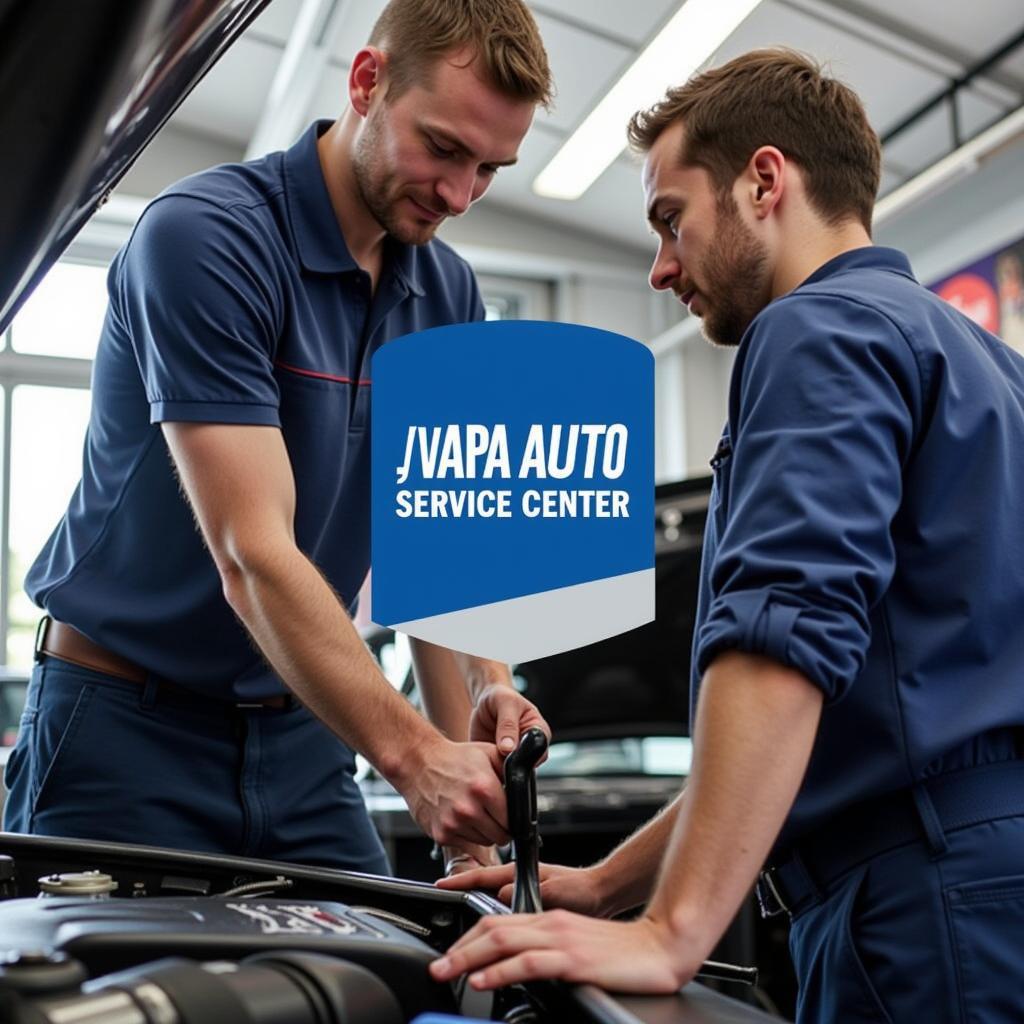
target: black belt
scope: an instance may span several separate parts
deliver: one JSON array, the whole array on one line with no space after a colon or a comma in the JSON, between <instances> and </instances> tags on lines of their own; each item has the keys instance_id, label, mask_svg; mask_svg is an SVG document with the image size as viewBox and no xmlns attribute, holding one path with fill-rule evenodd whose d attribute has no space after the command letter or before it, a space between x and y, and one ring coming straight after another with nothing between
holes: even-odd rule
<instances>
[{"instance_id":1,"label":"black belt","mask_svg":"<svg viewBox=\"0 0 1024 1024\"><path fill-rule=\"evenodd\" d=\"M853 868L881 854L915 842L928 843L936 857L944 851L944 834L984 822L1024 814L1024 761L1009 761L972 767L924 780L912 788L857 804L783 854L760 874L756 890L763 918L785 913L794 916L820 901L830 886Z\"/></svg>"}]
</instances>

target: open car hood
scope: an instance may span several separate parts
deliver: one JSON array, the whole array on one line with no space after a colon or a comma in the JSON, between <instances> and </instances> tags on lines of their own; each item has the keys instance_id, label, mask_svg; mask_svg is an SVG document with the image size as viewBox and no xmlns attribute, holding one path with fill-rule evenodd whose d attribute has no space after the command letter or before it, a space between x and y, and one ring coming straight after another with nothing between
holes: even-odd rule
<instances>
[{"instance_id":1,"label":"open car hood","mask_svg":"<svg viewBox=\"0 0 1024 1024\"><path fill-rule=\"evenodd\" d=\"M0 331L5 330L22 303L182 100L270 0L91 0L87 3L62 0L0 0L0 135L5 147L0 195Z\"/></svg>"}]
</instances>

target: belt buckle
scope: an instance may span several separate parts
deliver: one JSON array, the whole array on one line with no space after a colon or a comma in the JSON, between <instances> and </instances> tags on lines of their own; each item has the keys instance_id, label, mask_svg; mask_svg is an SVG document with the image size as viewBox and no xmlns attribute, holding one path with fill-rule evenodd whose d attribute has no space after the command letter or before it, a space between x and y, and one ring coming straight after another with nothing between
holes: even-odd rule
<instances>
[{"instance_id":1,"label":"belt buckle","mask_svg":"<svg viewBox=\"0 0 1024 1024\"><path fill-rule=\"evenodd\" d=\"M791 911L783 900L774 876L774 869L769 868L760 873L755 890L762 918L768 919L784 914L791 915Z\"/></svg>"},{"instance_id":2,"label":"belt buckle","mask_svg":"<svg viewBox=\"0 0 1024 1024\"><path fill-rule=\"evenodd\" d=\"M34 662L38 663L42 661L44 654L44 647L49 628L53 618L47 614L41 617L37 626L34 645L33 656Z\"/></svg>"}]
</instances>

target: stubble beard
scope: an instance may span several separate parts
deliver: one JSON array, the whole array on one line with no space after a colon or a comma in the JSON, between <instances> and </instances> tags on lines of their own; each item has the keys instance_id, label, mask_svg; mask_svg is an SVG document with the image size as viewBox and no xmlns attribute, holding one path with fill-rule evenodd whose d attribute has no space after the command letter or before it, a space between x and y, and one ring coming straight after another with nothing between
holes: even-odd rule
<instances>
[{"instance_id":1,"label":"stubble beard","mask_svg":"<svg viewBox=\"0 0 1024 1024\"><path fill-rule=\"evenodd\" d=\"M388 235L407 245L424 245L432 239L439 224L414 224L402 218L395 208L403 197L398 191L395 172L384 170L380 124L376 118L371 118L366 124L353 152L352 163L356 185L362 202Z\"/></svg>"},{"instance_id":2,"label":"stubble beard","mask_svg":"<svg viewBox=\"0 0 1024 1024\"><path fill-rule=\"evenodd\" d=\"M767 247L744 224L733 196L727 193L718 198L715 240L701 266L705 287L702 293L708 308L702 322L702 332L712 344L725 347L738 347L751 322L770 300L770 288Z\"/></svg>"}]
</instances>

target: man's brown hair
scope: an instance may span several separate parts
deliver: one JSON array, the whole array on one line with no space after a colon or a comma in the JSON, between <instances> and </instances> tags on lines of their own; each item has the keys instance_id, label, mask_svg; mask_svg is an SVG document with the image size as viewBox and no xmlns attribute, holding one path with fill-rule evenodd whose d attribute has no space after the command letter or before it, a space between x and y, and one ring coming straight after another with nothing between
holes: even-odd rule
<instances>
[{"instance_id":1,"label":"man's brown hair","mask_svg":"<svg viewBox=\"0 0 1024 1024\"><path fill-rule=\"evenodd\" d=\"M432 66L442 56L468 47L480 61L487 77L496 88L510 97L550 106L553 90L548 58L535 21L523 0L391 0L378 19L370 35L369 44L381 47L388 55L388 96L395 99L413 85L427 80Z\"/></svg>"},{"instance_id":2,"label":"man's brown hair","mask_svg":"<svg viewBox=\"0 0 1024 1024\"><path fill-rule=\"evenodd\" d=\"M627 130L632 147L645 154L668 126L680 118L684 123L683 165L705 167L718 191L729 189L758 147L772 145L801 168L810 201L827 222L833 225L855 216L870 233L872 212L879 185L881 152L878 137L868 121L861 100L848 86L823 74L820 66L808 57L793 50L778 48L752 51L693 77L683 85L669 90L659 103L633 115Z\"/></svg>"}]
</instances>

